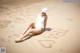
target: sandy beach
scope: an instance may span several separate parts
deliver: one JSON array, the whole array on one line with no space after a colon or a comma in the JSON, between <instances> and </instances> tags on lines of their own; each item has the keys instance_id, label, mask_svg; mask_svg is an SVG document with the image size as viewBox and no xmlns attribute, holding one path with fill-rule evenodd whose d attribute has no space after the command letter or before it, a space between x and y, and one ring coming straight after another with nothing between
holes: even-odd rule
<instances>
[{"instance_id":1,"label":"sandy beach","mask_svg":"<svg viewBox=\"0 0 80 53\"><path fill-rule=\"evenodd\" d=\"M5 0L7 1L3 0L0 0L0 48L3 47L7 48L6 49L6 53L80 53L80 2L63 2L63 0ZM19 43L15 43L15 41L14 40L22 34L26 29L26 27L30 24L28 23L34 22L37 17L38 14L41 14L42 7L43 9L45 6L48 10L47 14L48 16L47 26L47 30L43 33L39 35L32 36L32 37L24 41Z\"/></svg>"}]
</instances>

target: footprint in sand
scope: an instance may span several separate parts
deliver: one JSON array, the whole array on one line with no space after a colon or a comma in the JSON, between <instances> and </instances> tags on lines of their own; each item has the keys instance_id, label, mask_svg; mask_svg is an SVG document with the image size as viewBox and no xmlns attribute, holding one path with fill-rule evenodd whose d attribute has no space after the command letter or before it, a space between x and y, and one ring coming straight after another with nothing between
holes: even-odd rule
<instances>
[{"instance_id":1,"label":"footprint in sand","mask_svg":"<svg viewBox=\"0 0 80 53\"><path fill-rule=\"evenodd\" d=\"M0 29L7 27L9 23L10 25L11 21L7 20L0 20Z\"/></svg>"},{"instance_id":2,"label":"footprint in sand","mask_svg":"<svg viewBox=\"0 0 80 53\"><path fill-rule=\"evenodd\" d=\"M59 50L61 51L59 52L64 53L64 50L62 49Z\"/></svg>"},{"instance_id":3,"label":"footprint in sand","mask_svg":"<svg viewBox=\"0 0 80 53\"><path fill-rule=\"evenodd\" d=\"M8 38L11 38L13 36L8 36Z\"/></svg>"},{"instance_id":4,"label":"footprint in sand","mask_svg":"<svg viewBox=\"0 0 80 53\"><path fill-rule=\"evenodd\" d=\"M13 41L12 38L20 36L17 34L12 34L14 35L9 35L7 40L3 39L0 39L0 41L11 43Z\"/></svg>"},{"instance_id":5,"label":"footprint in sand","mask_svg":"<svg viewBox=\"0 0 80 53\"><path fill-rule=\"evenodd\" d=\"M8 38L12 38L13 36L17 36L16 37L20 35L16 34L13 34L12 36L8 36Z\"/></svg>"},{"instance_id":6,"label":"footprint in sand","mask_svg":"<svg viewBox=\"0 0 80 53\"><path fill-rule=\"evenodd\" d=\"M75 19L69 18L68 18L65 20L72 21Z\"/></svg>"},{"instance_id":7,"label":"footprint in sand","mask_svg":"<svg viewBox=\"0 0 80 53\"><path fill-rule=\"evenodd\" d=\"M11 40L7 39L0 38L1 43L2 42L5 42L10 43L10 41Z\"/></svg>"},{"instance_id":8,"label":"footprint in sand","mask_svg":"<svg viewBox=\"0 0 80 53\"><path fill-rule=\"evenodd\" d=\"M16 36L16 37L20 35L16 34L12 35L15 36Z\"/></svg>"},{"instance_id":9,"label":"footprint in sand","mask_svg":"<svg viewBox=\"0 0 80 53\"><path fill-rule=\"evenodd\" d=\"M52 46L55 42L54 40L39 40L39 43L45 48L51 48Z\"/></svg>"},{"instance_id":10,"label":"footprint in sand","mask_svg":"<svg viewBox=\"0 0 80 53\"><path fill-rule=\"evenodd\" d=\"M22 20L23 19L17 18L13 21L16 23L20 23Z\"/></svg>"}]
</instances>

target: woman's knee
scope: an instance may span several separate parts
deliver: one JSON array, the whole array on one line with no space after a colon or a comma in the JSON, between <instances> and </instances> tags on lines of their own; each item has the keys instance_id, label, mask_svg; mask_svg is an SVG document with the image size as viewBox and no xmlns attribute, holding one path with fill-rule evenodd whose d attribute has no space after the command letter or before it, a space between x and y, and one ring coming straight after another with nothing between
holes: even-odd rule
<instances>
[{"instance_id":1,"label":"woman's knee","mask_svg":"<svg viewBox=\"0 0 80 53\"><path fill-rule=\"evenodd\" d=\"M29 26L31 26L35 23L30 23Z\"/></svg>"},{"instance_id":2,"label":"woman's knee","mask_svg":"<svg viewBox=\"0 0 80 53\"><path fill-rule=\"evenodd\" d=\"M33 23L31 23L31 28L35 28L35 24Z\"/></svg>"}]
</instances>

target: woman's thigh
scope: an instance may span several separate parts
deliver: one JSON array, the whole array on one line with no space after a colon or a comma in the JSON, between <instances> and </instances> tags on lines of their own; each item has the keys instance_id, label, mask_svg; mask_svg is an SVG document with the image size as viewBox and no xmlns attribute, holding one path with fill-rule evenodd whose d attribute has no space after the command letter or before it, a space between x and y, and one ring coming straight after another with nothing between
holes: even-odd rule
<instances>
[{"instance_id":1,"label":"woman's thigh","mask_svg":"<svg viewBox=\"0 0 80 53\"><path fill-rule=\"evenodd\" d=\"M30 33L37 34L41 34L42 32L42 30L40 29L34 29L36 28L32 29L31 28Z\"/></svg>"}]
</instances>

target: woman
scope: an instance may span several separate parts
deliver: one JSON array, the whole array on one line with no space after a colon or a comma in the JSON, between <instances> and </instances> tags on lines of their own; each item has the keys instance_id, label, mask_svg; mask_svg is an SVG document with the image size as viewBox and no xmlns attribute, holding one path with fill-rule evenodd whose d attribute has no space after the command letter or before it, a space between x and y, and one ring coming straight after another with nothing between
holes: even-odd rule
<instances>
[{"instance_id":1,"label":"woman","mask_svg":"<svg viewBox=\"0 0 80 53\"><path fill-rule=\"evenodd\" d=\"M27 29L23 34L24 35L22 35L18 38L14 41L21 41L27 36L30 34L35 35L36 34L40 34L44 31L46 30L47 18L48 18L46 14L47 10L48 9L44 8L42 9L42 13L39 17L38 15L38 19L37 17L35 24L34 22L29 25Z\"/></svg>"}]
</instances>

